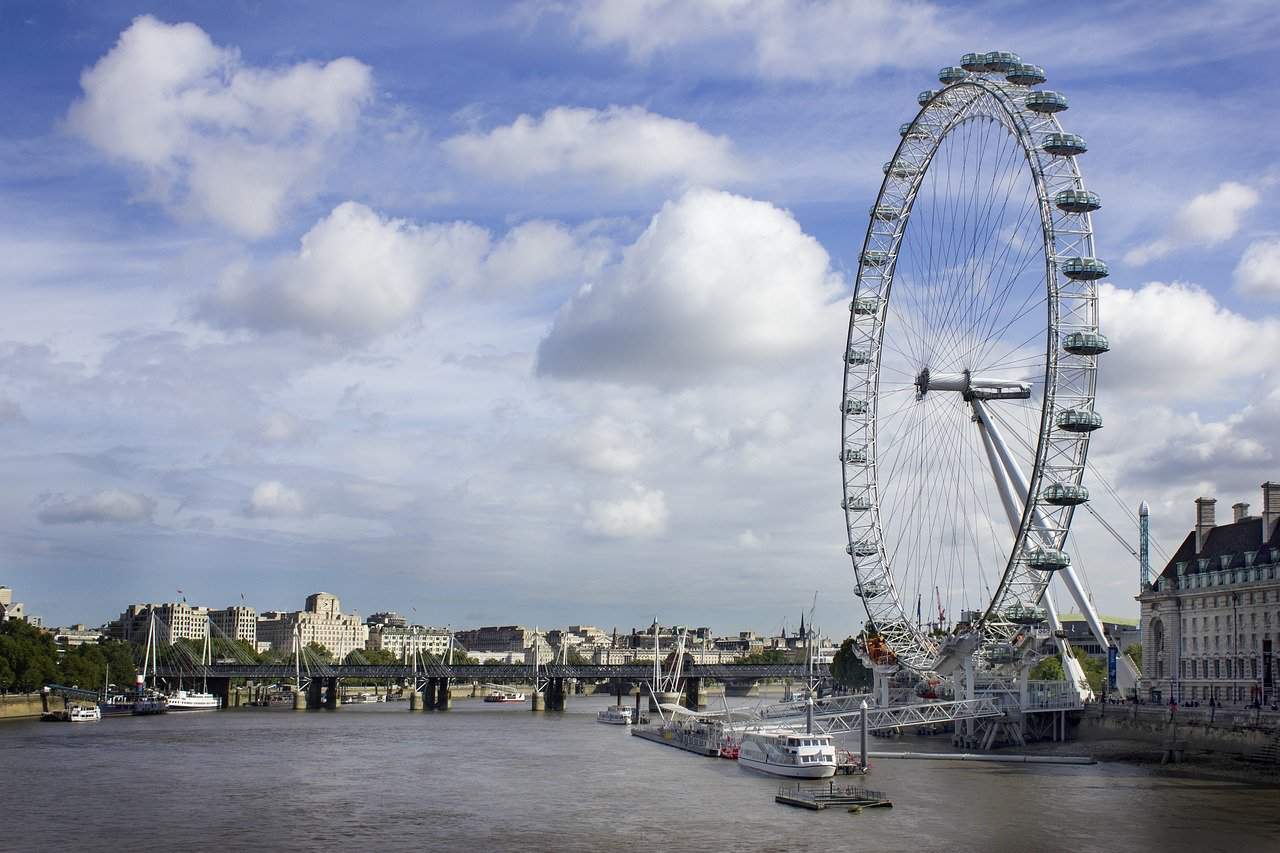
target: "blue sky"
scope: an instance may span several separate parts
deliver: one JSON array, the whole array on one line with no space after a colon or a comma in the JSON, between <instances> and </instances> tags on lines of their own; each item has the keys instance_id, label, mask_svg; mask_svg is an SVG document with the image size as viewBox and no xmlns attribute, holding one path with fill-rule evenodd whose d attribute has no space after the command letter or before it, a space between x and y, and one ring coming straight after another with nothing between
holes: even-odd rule
<instances>
[{"instance_id":1,"label":"blue sky","mask_svg":"<svg viewBox=\"0 0 1280 853\"><path fill-rule=\"evenodd\" d=\"M1274 67L1280 25L1267 3L1096 4L1087 12L1016 3L952 4L776 0L569 2L502 4L340 4L0 4L0 282L8 309L0 315L0 580L51 623L102 622L131 601L186 596L217 607L245 597L260 609L296 607L307 593L327 588L361 613L394 607L439 624L700 622L722 629L778 627L820 593L820 622L836 633L861 622L843 544L835 454L844 299L881 170L920 91L965 50L1010 49L1047 68L1050 85L1072 99L1063 123L1091 143L1081 168L1106 205L1095 221L1100 253L1113 264L1102 324L1117 346L1102 371L1100 407L1110 418L1092 457L1128 504L1151 501L1156 532L1171 551L1186 530L1197 494L1256 503L1260 480L1280 477L1273 438L1280 401ZM1081 521L1081 556L1100 610L1129 613L1136 570L1125 554Z\"/></svg>"}]
</instances>

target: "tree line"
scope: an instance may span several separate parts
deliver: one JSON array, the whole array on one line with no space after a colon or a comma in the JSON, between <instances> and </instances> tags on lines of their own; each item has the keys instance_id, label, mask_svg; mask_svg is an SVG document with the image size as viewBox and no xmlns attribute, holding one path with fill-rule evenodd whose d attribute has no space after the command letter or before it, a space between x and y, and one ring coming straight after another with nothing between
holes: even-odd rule
<instances>
[{"instance_id":1,"label":"tree line","mask_svg":"<svg viewBox=\"0 0 1280 853\"><path fill-rule=\"evenodd\" d=\"M49 684L59 684L93 690L100 690L109 677L113 683L132 687L136 680L135 650L132 644L115 641L85 644L65 650L59 648L50 633L17 620L0 622L0 692L34 692Z\"/></svg>"}]
</instances>

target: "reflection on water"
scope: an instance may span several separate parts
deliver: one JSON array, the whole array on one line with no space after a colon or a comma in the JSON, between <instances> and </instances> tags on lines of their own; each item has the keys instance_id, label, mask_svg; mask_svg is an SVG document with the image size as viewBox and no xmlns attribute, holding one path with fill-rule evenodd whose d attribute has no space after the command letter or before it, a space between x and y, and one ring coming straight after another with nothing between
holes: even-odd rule
<instances>
[{"instance_id":1,"label":"reflection on water","mask_svg":"<svg viewBox=\"0 0 1280 853\"><path fill-rule=\"evenodd\" d=\"M460 701L447 713L409 713L405 704L349 706L333 713L254 709L65 725L18 722L0 724L0 850L119 850L163 844L165 850L428 850L442 849L507 850L835 850L1258 851L1280 849L1280 792L1235 784L1171 779L1120 764L1073 767L877 761L867 785L888 792L895 808L851 815L837 809L813 814L772 803L777 780L742 770L732 761L697 757L630 737L624 728L596 724L593 717L610 699L578 696L565 714L533 714L525 707Z\"/></svg>"}]
</instances>

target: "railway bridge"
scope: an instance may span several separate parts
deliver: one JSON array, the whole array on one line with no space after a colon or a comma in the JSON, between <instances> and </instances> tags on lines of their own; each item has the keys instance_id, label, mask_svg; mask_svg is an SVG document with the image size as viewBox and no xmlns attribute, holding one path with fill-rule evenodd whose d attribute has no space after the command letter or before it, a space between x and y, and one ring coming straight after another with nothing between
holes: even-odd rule
<instances>
[{"instance_id":1,"label":"railway bridge","mask_svg":"<svg viewBox=\"0 0 1280 853\"><path fill-rule=\"evenodd\" d=\"M169 682L200 680L223 699L223 708L233 704L233 681L242 679L265 684L293 681L298 689L298 705L308 707L337 707L341 680L396 681L412 688L410 708L448 709L450 682L504 682L535 683L532 706L562 711L571 680L613 682L619 691L623 682L647 683L655 677L652 663L611 664L545 663L535 667L527 664L476 665L424 661L404 664L328 664L300 661L296 664L215 663L211 664L161 663L155 668L154 676ZM685 703L696 708L706 680L739 681L785 678L806 679L810 672L803 663L764 664L752 663L711 664L685 664L682 680ZM815 676L830 676L827 667L815 667Z\"/></svg>"}]
</instances>

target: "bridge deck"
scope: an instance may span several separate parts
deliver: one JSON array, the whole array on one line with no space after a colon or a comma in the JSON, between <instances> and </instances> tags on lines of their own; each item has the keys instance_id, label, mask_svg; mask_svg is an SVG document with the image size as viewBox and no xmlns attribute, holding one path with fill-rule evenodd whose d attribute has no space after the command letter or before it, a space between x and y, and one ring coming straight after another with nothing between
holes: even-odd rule
<instances>
[{"instance_id":1,"label":"bridge deck","mask_svg":"<svg viewBox=\"0 0 1280 853\"><path fill-rule=\"evenodd\" d=\"M530 681L534 674L533 668L525 664L501 665L437 664L415 667L403 664L382 665L333 664L304 666L303 675L307 677L363 678L368 679L448 678L466 681ZM239 678L259 680L280 680L294 678L294 665L215 664L208 666L180 666L161 664L155 673L162 678L184 677ZM728 680L751 680L769 678L804 678L808 672L804 663L788 664L698 664L685 666L685 678ZM540 676L553 678L602 679L619 678L638 682L652 680L653 664L634 664L549 664L541 667ZM829 675L823 667L817 673L822 676Z\"/></svg>"}]
</instances>

